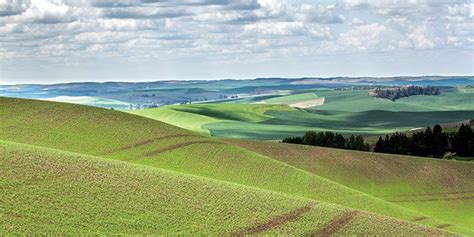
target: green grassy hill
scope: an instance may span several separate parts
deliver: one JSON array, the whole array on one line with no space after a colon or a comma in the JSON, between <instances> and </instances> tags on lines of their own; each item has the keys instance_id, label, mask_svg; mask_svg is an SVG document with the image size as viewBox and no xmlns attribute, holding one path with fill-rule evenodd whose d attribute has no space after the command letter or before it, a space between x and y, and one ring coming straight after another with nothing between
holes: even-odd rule
<instances>
[{"instance_id":1,"label":"green grassy hill","mask_svg":"<svg viewBox=\"0 0 474 237\"><path fill-rule=\"evenodd\" d=\"M394 103L388 100L374 98L364 94L364 100L359 100L348 95L342 102L329 98L327 104L316 107L318 110L300 109L292 108L285 105L253 104L197 104L173 106L168 106L160 108L130 111L131 113L162 121L177 126L218 137L239 138L257 140L279 140L291 136L299 136L308 131L325 131L330 130L344 134L379 135L439 124L456 122L474 118L474 110L430 110L425 108L417 112L417 106L398 111L380 110L369 110L361 109L360 106L365 106L369 109L391 108L397 105L386 105L386 103ZM365 102L366 99L377 100L376 106L371 106L371 102ZM339 105L335 107L327 106L334 103L343 103L345 107ZM358 108L363 111L350 111L351 108ZM355 100L356 105L350 103L351 98ZM336 108L341 110L331 110Z\"/></svg>"},{"instance_id":2,"label":"green grassy hill","mask_svg":"<svg viewBox=\"0 0 474 237\"><path fill-rule=\"evenodd\" d=\"M454 92L447 92L437 96L426 96L420 95L407 97L399 99L394 102L388 99L376 98L369 95L367 90L341 91L325 90L327 91L319 91L318 95L326 98L326 104L317 107L318 110L355 112L360 112L378 110L397 112L416 112L439 111L470 111L474 110L474 93L468 91L462 92L458 91Z\"/></svg>"},{"instance_id":3,"label":"green grassy hill","mask_svg":"<svg viewBox=\"0 0 474 237\"><path fill-rule=\"evenodd\" d=\"M0 235L23 234L46 234L50 235L79 234L107 235L116 234L150 234L154 235L183 234L229 235L234 234L280 234L303 235L325 233L336 228L337 234L386 234L386 233L411 235L420 234L449 234L443 230L430 228L420 225L293 196L183 174L90 156L35 146L0 141L0 185L2 189L0 196L2 203L0 210ZM339 219L351 217L351 222L344 226L335 225Z\"/></svg>"},{"instance_id":4,"label":"green grassy hill","mask_svg":"<svg viewBox=\"0 0 474 237\"><path fill-rule=\"evenodd\" d=\"M473 178L474 170L474 164L470 162L451 161L362 152L279 143L246 141L238 140L228 140L232 143L275 159L342 184L352 188L425 214L468 229L474 225L474 182Z\"/></svg>"},{"instance_id":5,"label":"green grassy hill","mask_svg":"<svg viewBox=\"0 0 474 237\"><path fill-rule=\"evenodd\" d=\"M419 223L431 226L439 226L447 223L438 220L344 186L314 174L254 152L210 138L201 136L157 121L121 112L84 106L40 101L4 98L0 98L0 140L36 145L105 158L139 164L154 168L165 169L176 172L229 182L301 198L340 205L346 207L411 221L422 219ZM243 115L245 119L258 119L252 116ZM453 226L450 230L462 232ZM225 201L217 197L216 202Z\"/></svg>"},{"instance_id":6,"label":"green grassy hill","mask_svg":"<svg viewBox=\"0 0 474 237\"><path fill-rule=\"evenodd\" d=\"M319 98L319 97L316 92L308 92L304 93L300 93L287 95L280 96L273 98L263 100L264 103L269 104L290 104L296 102L311 100Z\"/></svg>"}]
</instances>

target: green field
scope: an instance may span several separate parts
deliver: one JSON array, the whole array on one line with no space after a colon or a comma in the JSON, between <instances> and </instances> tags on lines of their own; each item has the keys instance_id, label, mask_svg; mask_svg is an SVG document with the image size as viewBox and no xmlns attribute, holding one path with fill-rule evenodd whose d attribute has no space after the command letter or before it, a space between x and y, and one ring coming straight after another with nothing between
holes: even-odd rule
<instances>
[{"instance_id":1,"label":"green field","mask_svg":"<svg viewBox=\"0 0 474 237\"><path fill-rule=\"evenodd\" d=\"M474 119L474 93L469 92L450 92L437 96L413 96L400 99L395 102L370 96L367 91L347 91L321 90L317 92L317 96L325 98L325 103L312 109L298 109L283 105L235 103L176 105L153 109L131 111L132 113L165 122L173 125L208 134L217 137L239 138L257 140L278 140L291 136L299 136L308 131L325 131L329 130L344 134L381 135L423 127ZM287 96L282 96L260 101L277 100L287 101ZM315 94L307 93L302 95ZM253 101L258 101L255 97Z\"/></svg>"},{"instance_id":2,"label":"green field","mask_svg":"<svg viewBox=\"0 0 474 237\"><path fill-rule=\"evenodd\" d=\"M130 104L125 102L111 99L107 99L103 98L87 96L56 96L58 97L46 98L44 100L59 102L62 102L78 104L94 106L106 108L123 109L128 109Z\"/></svg>"},{"instance_id":3,"label":"green field","mask_svg":"<svg viewBox=\"0 0 474 237\"><path fill-rule=\"evenodd\" d=\"M260 142L237 140L229 140L231 143L273 158L277 160L318 175L349 187L425 214L448 222L469 229L474 225L474 181L471 177L474 172L474 164L470 162L456 162L417 157L412 157L352 151L270 142Z\"/></svg>"},{"instance_id":4,"label":"green field","mask_svg":"<svg viewBox=\"0 0 474 237\"><path fill-rule=\"evenodd\" d=\"M263 101L264 103L269 104L291 104L291 103L304 101L311 100L319 98L319 97L316 92L308 92L304 93L300 93L288 95L285 95L277 97L264 100Z\"/></svg>"},{"instance_id":5,"label":"green field","mask_svg":"<svg viewBox=\"0 0 474 237\"><path fill-rule=\"evenodd\" d=\"M1 198L7 205L1 207L0 233L31 233L36 229L43 233L71 233L78 229L83 233L136 233L183 233L226 234L239 233L298 234L325 233L333 229L332 225L348 218L349 222L335 230L341 234L382 233L405 234L434 234L444 230L435 227L450 224L449 231L472 234L460 226L422 213L345 186L317 174L220 140L203 136L150 119L121 112L78 105L18 99L0 98L0 133L2 160L1 185L9 192L2 192ZM244 113L237 118L248 122L265 121L267 109L256 105ZM211 114L219 112L217 107L204 112ZM276 110L286 111L288 107L276 106ZM70 214L82 207L77 216ZM227 113L239 108L231 107ZM12 195L20 198L11 199Z\"/></svg>"},{"instance_id":6,"label":"green field","mask_svg":"<svg viewBox=\"0 0 474 237\"><path fill-rule=\"evenodd\" d=\"M436 96L425 96L421 95L402 98L393 102L389 100L370 96L366 90L346 91L334 91L328 90L318 92L318 95L326 98L326 102L323 106L318 106L316 110L325 111L340 111L353 112L376 111L407 112L453 111L474 111L474 93L468 91L466 92L449 92Z\"/></svg>"},{"instance_id":7,"label":"green field","mask_svg":"<svg viewBox=\"0 0 474 237\"><path fill-rule=\"evenodd\" d=\"M338 234L360 234L364 233L381 234L448 234L442 230L428 228L421 225L306 199L274 192L152 168L85 155L40 147L8 142L0 142L0 170L2 210L0 230L1 235L16 233L27 234L149 234L197 234L214 235L264 233L302 235L323 233L329 224L347 213L356 213L352 223L344 227Z\"/></svg>"}]
</instances>

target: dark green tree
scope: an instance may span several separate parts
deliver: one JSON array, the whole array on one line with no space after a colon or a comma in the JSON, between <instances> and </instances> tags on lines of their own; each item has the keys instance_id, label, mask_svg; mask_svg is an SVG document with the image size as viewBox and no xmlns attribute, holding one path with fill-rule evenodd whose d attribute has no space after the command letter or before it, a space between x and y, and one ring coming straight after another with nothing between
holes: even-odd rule
<instances>
[{"instance_id":1,"label":"dark green tree","mask_svg":"<svg viewBox=\"0 0 474 237\"><path fill-rule=\"evenodd\" d=\"M466 125L462 124L459 129L457 134L454 135L452 142L453 150L457 155L466 157L473 156L474 156L474 149L473 145L474 141L474 135L471 127Z\"/></svg>"}]
</instances>

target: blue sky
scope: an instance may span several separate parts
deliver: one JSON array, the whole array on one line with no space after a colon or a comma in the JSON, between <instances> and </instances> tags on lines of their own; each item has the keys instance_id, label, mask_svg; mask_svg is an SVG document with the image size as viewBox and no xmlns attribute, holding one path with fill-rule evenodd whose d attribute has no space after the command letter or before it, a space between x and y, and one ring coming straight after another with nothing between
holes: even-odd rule
<instances>
[{"instance_id":1,"label":"blue sky","mask_svg":"<svg viewBox=\"0 0 474 237\"><path fill-rule=\"evenodd\" d=\"M473 26L474 4L466 0L246 0L37 0L0 0L0 84L33 83L48 83L78 81L131 81L177 79L209 79L275 77L384 76L413 75L472 75L474 66L473 59Z\"/></svg>"}]
</instances>

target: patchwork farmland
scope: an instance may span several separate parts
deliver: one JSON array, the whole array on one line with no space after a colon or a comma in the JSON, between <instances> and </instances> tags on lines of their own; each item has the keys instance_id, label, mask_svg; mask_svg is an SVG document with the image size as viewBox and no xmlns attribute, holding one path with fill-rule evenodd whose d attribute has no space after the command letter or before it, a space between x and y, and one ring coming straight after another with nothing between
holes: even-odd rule
<instances>
[{"instance_id":1,"label":"patchwork farmland","mask_svg":"<svg viewBox=\"0 0 474 237\"><path fill-rule=\"evenodd\" d=\"M367 90L349 90L345 91L331 90L324 90L288 95L273 96L269 99L256 97L249 101L245 99L224 103L193 104L166 106L159 108L129 111L132 113L165 122L173 125L216 137L234 138L256 140L280 140L287 137L300 136L308 131L331 131L347 135L356 134L367 136L377 136L439 124L456 123L460 121L470 120L474 118L474 93L461 87L452 89L438 96L414 96L402 98L394 102L389 100L370 96Z\"/></svg>"}]
</instances>

